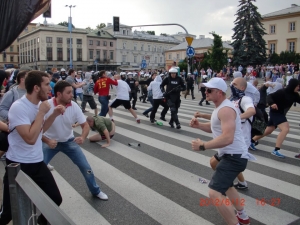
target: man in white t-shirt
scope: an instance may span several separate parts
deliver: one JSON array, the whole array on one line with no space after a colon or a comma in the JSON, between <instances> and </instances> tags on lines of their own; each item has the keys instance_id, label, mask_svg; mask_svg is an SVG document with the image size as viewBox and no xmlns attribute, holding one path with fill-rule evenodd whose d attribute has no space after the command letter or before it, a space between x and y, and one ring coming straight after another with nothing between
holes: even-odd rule
<instances>
[{"instance_id":1,"label":"man in white t-shirt","mask_svg":"<svg viewBox=\"0 0 300 225\"><path fill-rule=\"evenodd\" d=\"M117 94L116 98L112 100L109 104L109 115L111 120L114 121L113 116L113 108L116 108L121 105L131 113L136 120L137 123L140 123L140 120L135 112L131 107L129 94L131 91L130 87L129 87L128 83L122 80L121 79L120 75L114 75L114 79L117 80L118 84L116 87L117 93Z\"/></svg>"},{"instance_id":2,"label":"man in white t-shirt","mask_svg":"<svg viewBox=\"0 0 300 225\"><path fill-rule=\"evenodd\" d=\"M8 136L9 148L6 155L6 165L13 163L20 163L21 169L26 174L59 206L61 204L62 200L59 190L53 177L47 166L43 161L42 140L41 142L42 132L47 130L57 116L64 112L64 107L60 106L55 107L49 115L46 121L44 121L45 114L49 111L50 106L46 100L48 99L48 95L51 91L50 82L48 74L38 71L30 71L25 80L25 86L27 93L21 98L13 103L8 113L9 129L11 132ZM7 167L6 170L3 181L4 185L2 211L0 218L0 224L7 224L12 220L10 201ZM38 224L43 225L48 223L46 219L42 214L38 218Z\"/></svg>"},{"instance_id":3,"label":"man in white t-shirt","mask_svg":"<svg viewBox=\"0 0 300 225\"><path fill-rule=\"evenodd\" d=\"M216 108L214 110L211 116L211 121L207 123L200 123L197 118L193 118L190 123L190 126L213 134L213 139L209 141L205 142L199 139L192 141L192 150L201 151L218 148L218 154L220 158L220 161L209 184L209 194L210 200L217 208L219 212L225 220L227 224L250 224L250 220L245 211L244 210L244 204L237 191L233 186L233 182L239 173L245 170L248 162L248 148L245 143L241 127L241 120L238 112L232 102L229 101L226 97L227 86L225 81L220 78L213 78L207 83L203 83L206 88L206 99L213 102ZM227 204L219 204L231 200L235 200ZM235 215L234 206L237 211L237 215Z\"/></svg>"},{"instance_id":4,"label":"man in white t-shirt","mask_svg":"<svg viewBox=\"0 0 300 225\"><path fill-rule=\"evenodd\" d=\"M78 105L72 101L73 95L73 88L68 82L60 81L55 84L54 91L55 97L48 100L48 102L51 108L45 116L47 118L57 105L61 105L66 108L64 113L58 116L48 130L44 133L42 138L43 144L42 146L44 155L44 161L47 165L58 152L62 152L65 154L77 165L85 179L88 187L91 193L102 200L107 200L108 198L106 194L101 191L95 180L94 174L88 162L79 145L83 143L88 135L90 128L83 113ZM72 127L72 126L76 121L82 128L82 132L81 136L75 138Z\"/></svg>"}]
</instances>

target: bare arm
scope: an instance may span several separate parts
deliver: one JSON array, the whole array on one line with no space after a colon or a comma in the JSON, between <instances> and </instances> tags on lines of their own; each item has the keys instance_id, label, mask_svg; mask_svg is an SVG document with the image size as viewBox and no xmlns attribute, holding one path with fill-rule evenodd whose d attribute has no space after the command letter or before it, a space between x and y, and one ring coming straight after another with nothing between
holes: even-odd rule
<instances>
[{"instance_id":1,"label":"bare arm","mask_svg":"<svg viewBox=\"0 0 300 225\"><path fill-rule=\"evenodd\" d=\"M243 119L247 119L256 114L256 111L254 107L252 107L248 108L243 114L240 114L240 118Z\"/></svg>"},{"instance_id":2,"label":"bare arm","mask_svg":"<svg viewBox=\"0 0 300 225\"><path fill-rule=\"evenodd\" d=\"M211 119L211 114L206 114L198 112L197 111L194 115L195 118L201 118L209 120Z\"/></svg>"},{"instance_id":3,"label":"bare arm","mask_svg":"<svg viewBox=\"0 0 300 225\"><path fill-rule=\"evenodd\" d=\"M7 124L1 121L0 122L0 130L2 131L9 132L9 129Z\"/></svg>"}]
</instances>

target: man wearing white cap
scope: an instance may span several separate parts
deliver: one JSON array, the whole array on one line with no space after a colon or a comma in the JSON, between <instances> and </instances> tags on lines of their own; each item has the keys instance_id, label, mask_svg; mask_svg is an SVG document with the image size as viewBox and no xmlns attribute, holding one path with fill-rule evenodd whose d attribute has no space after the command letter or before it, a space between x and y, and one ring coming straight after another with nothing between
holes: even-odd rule
<instances>
[{"instance_id":1,"label":"man wearing white cap","mask_svg":"<svg viewBox=\"0 0 300 225\"><path fill-rule=\"evenodd\" d=\"M211 200L225 220L227 224L249 224L250 222L249 218L244 210L244 203L237 191L233 186L233 182L239 173L245 170L248 160L248 147L245 143L241 127L241 120L238 112L233 103L226 99L227 86L224 80L220 78L213 78L207 83L203 83L206 88L206 97L208 101L212 101L216 107L213 112L211 117L211 121L207 123L201 123L195 118L191 119L190 126L213 134L213 139L207 142L205 142L199 139L192 141L192 150L201 151L218 148L218 154L221 159L217 167L209 184L209 196ZM235 199L229 204L216 204L226 201L226 195L230 200ZM233 205L237 211L237 215L235 215Z\"/></svg>"}]
</instances>

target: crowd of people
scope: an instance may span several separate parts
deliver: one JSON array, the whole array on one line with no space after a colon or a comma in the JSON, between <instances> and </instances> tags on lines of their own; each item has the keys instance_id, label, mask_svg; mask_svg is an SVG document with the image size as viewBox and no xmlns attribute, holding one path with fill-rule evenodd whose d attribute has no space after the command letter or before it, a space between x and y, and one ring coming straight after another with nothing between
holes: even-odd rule
<instances>
[{"instance_id":1,"label":"crowd of people","mask_svg":"<svg viewBox=\"0 0 300 225\"><path fill-rule=\"evenodd\" d=\"M0 70L0 82L2 86L0 110L0 136L1 140L0 149L0 156L6 155L6 164L15 163L20 163L22 170L37 183L44 192L59 206L63 200L50 170L54 168L49 163L58 152L63 152L78 166L92 195L102 200L108 200L108 196L101 190L95 179L93 171L80 147L87 138L90 128L98 133L88 138L90 142L107 141L101 147L109 147L115 134L116 127L113 112L117 107L122 106L131 113L137 123L141 123L136 106L137 98L144 103L150 102L151 106L141 114L150 119L150 124L159 123L155 118L159 106L163 107L159 119L167 122L166 116L169 110L171 118L169 124L171 128L181 129L178 113L181 103L181 94L186 98L190 93L193 101L195 99L194 90L195 86L202 95L199 106L205 101L207 105L214 104L215 108L212 114L205 114L198 111L190 122L190 126L212 134L213 139L207 142L197 139L192 141L192 149L199 151L211 149L218 149L217 153L212 157L210 163L214 173L209 185L209 196L213 202L222 201L227 197L234 200L233 204L217 206L218 210L228 224L249 224L250 220L241 204L237 201L240 197L236 189L248 189L247 183L242 173L246 168L248 160L256 160L254 156L248 152L248 148L256 152L259 139L271 134L278 126L280 130L274 148L271 154L280 158L286 158L279 150L289 131L289 124L286 118L287 113L293 104L300 103L299 90L299 68L291 62L288 66L284 65L247 67L225 67L218 74L210 68L188 73L182 72L179 76L177 67L172 67L167 71L141 71L135 74L131 72L124 74L118 74L114 71L95 71L86 72L62 69L43 72L39 71L34 71L29 68L11 71ZM3 201L0 225L8 223L11 219L11 214L7 170L4 176ZM263 120L260 124L263 128L261 133L254 132L253 123L259 111L263 114ZM73 128L81 126L81 133L79 137L74 137ZM87 102L95 115L85 116ZM42 214L38 218L38 224L47 224L46 218ZM98 95L98 99L101 109L99 114L94 95ZM114 100L110 92L114 85L116 90ZM198 117L210 120L206 123L198 121ZM232 95L227 96L228 81ZM257 77L263 78L264 82L259 84ZM266 111L268 106L270 109L269 116ZM238 183L233 183L237 177ZM237 214L233 214L235 207ZM298 153L295 158L300 158ZM81 103L77 102L78 97Z\"/></svg>"}]
</instances>

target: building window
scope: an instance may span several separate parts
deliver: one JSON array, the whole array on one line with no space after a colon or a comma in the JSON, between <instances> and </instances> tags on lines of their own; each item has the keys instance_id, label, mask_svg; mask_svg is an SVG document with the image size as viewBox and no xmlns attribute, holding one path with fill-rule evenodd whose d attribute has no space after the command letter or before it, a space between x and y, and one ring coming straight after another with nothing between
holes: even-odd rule
<instances>
[{"instance_id":1,"label":"building window","mask_svg":"<svg viewBox=\"0 0 300 225\"><path fill-rule=\"evenodd\" d=\"M110 42L110 47L113 47L113 42Z\"/></svg>"},{"instance_id":2,"label":"building window","mask_svg":"<svg viewBox=\"0 0 300 225\"><path fill-rule=\"evenodd\" d=\"M295 31L295 22L290 22L289 25L289 31Z\"/></svg>"},{"instance_id":3,"label":"building window","mask_svg":"<svg viewBox=\"0 0 300 225\"><path fill-rule=\"evenodd\" d=\"M126 49L126 43L123 43L123 49Z\"/></svg>"},{"instance_id":4,"label":"building window","mask_svg":"<svg viewBox=\"0 0 300 225\"><path fill-rule=\"evenodd\" d=\"M40 61L40 52L38 47L37 50L37 61Z\"/></svg>"},{"instance_id":5,"label":"building window","mask_svg":"<svg viewBox=\"0 0 300 225\"><path fill-rule=\"evenodd\" d=\"M31 54L30 57L31 61L35 61L33 59L33 50L31 50Z\"/></svg>"},{"instance_id":6,"label":"building window","mask_svg":"<svg viewBox=\"0 0 300 225\"><path fill-rule=\"evenodd\" d=\"M177 59L179 59L179 54L177 54Z\"/></svg>"},{"instance_id":7,"label":"building window","mask_svg":"<svg viewBox=\"0 0 300 225\"><path fill-rule=\"evenodd\" d=\"M295 52L295 42L293 41L289 42L288 43L289 51L291 52Z\"/></svg>"},{"instance_id":8,"label":"building window","mask_svg":"<svg viewBox=\"0 0 300 225\"><path fill-rule=\"evenodd\" d=\"M144 44L142 44L141 47L141 51L144 51Z\"/></svg>"},{"instance_id":9,"label":"building window","mask_svg":"<svg viewBox=\"0 0 300 225\"><path fill-rule=\"evenodd\" d=\"M63 43L63 38L59 37L57 37L57 43Z\"/></svg>"},{"instance_id":10,"label":"building window","mask_svg":"<svg viewBox=\"0 0 300 225\"><path fill-rule=\"evenodd\" d=\"M82 43L82 39L76 39L76 43L81 45Z\"/></svg>"},{"instance_id":11,"label":"building window","mask_svg":"<svg viewBox=\"0 0 300 225\"><path fill-rule=\"evenodd\" d=\"M151 49L149 44L148 47L148 51L152 50Z\"/></svg>"},{"instance_id":12,"label":"building window","mask_svg":"<svg viewBox=\"0 0 300 225\"><path fill-rule=\"evenodd\" d=\"M46 37L46 43L52 43L52 37ZM28 44L29 46L29 43Z\"/></svg>"},{"instance_id":13,"label":"building window","mask_svg":"<svg viewBox=\"0 0 300 225\"><path fill-rule=\"evenodd\" d=\"M171 54L169 54L169 60L171 60Z\"/></svg>"},{"instance_id":14,"label":"building window","mask_svg":"<svg viewBox=\"0 0 300 225\"><path fill-rule=\"evenodd\" d=\"M126 30L123 30L123 35L126 35Z\"/></svg>"},{"instance_id":15,"label":"building window","mask_svg":"<svg viewBox=\"0 0 300 225\"><path fill-rule=\"evenodd\" d=\"M162 63L162 57L160 57L160 63Z\"/></svg>"},{"instance_id":16,"label":"building window","mask_svg":"<svg viewBox=\"0 0 300 225\"><path fill-rule=\"evenodd\" d=\"M276 47L275 43L271 43L270 46L270 54L274 54L275 52L275 47Z\"/></svg>"},{"instance_id":17,"label":"building window","mask_svg":"<svg viewBox=\"0 0 300 225\"><path fill-rule=\"evenodd\" d=\"M112 50L110 53L110 60L113 60L114 58L114 52Z\"/></svg>"},{"instance_id":18,"label":"building window","mask_svg":"<svg viewBox=\"0 0 300 225\"><path fill-rule=\"evenodd\" d=\"M10 56L10 62L14 62L14 56Z\"/></svg>"},{"instance_id":19,"label":"building window","mask_svg":"<svg viewBox=\"0 0 300 225\"><path fill-rule=\"evenodd\" d=\"M10 52L13 52L13 46L10 46Z\"/></svg>"},{"instance_id":20,"label":"building window","mask_svg":"<svg viewBox=\"0 0 300 225\"><path fill-rule=\"evenodd\" d=\"M107 41L103 41L103 46L107 46Z\"/></svg>"},{"instance_id":21,"label":"building window","mask_svg":"<svg viewBox=\"0 0 300 225\"><path fill-rule=\"evenodd\" d=\"M61 48L57 48L57 60L59 61L63 61L63 49Z\"/></svg>"},{"instance_id":22,"label":"building window","mask_svg":"<svg viewBox=\"0 0 300 225\"><path fill-rule=\"evenodd\" d=\"M89 50L89 59L93 59L93 50Z\"/></svg>"},{"instance_id":23,"label":"building window","mask_svg":"<svg viewBox=\"0 0 300 225\"><path fill-rule=\"evenodd\" d=\"M34 59L36 59L36 49L34 49Z\"/></svg>"},{"instance_id":24,"label":"building window","mask_svg":"<svg viewBox=\"0 0 300 225\"><path fill-rule=\"evenodd\" d=\"M27 42L25 42L25 47L27 47Z\"/></svg>"},{"instance_id":25,"label":"building window","mask_svg":"<svg viewBox=\"0 0 300 225\"><path fill-rule=\"evenodd\" d=\"M70 38L67 38L67 44L70 44ZM71 44L73 44L73 37L71 40Z\"/></svg>"},{"instance_id":26,"label":"building window","mask_svg":"<svg viewBox=\"0 0 300 225\"><path fill-rule=\"evenodd\" d=\"M127 35L129 35L129 31L127 29Z\"/></svg>"},{"instance_id":27,"label":"building window","mask_svg":"<svg viewBox=\"0 0 300 225\"><path fill-rule=\"evenodd\" d=\"M77 61L82 61L82 49L81 48L77 48Z\"/></svg>"},{"instance_id":28,"label":"building window","mask_svg":"<svg viewBox=\"0 0 300 225\"><path fill-rule=\"evenodd\" d=\"M137 63L137 56L134 56L134 63Z\"/></svg>"},{"instance_id":29,"label":"building window","mask_svg":"<svg viewBox=\"0 0 300 225\"><path fill-rule=\"evenodd\" d=\"M34 44L36 44L36 39L34 39Z\"/></svg>"},{"instance_id":30,"label":"building window","mask_svg":"<svg viewBox=\"0 0 300 225\"><path fill-rule=\"evenodd\" d=\"M93 40L89 40L89 45L93 45Z\"/></svg>"},{"instance_id":31,"label":"building window","mask_svg":"<svg viewBox=\"0 0 300 225\"><path fill-rule=\"evenodd\" d=\"M270 25L270 34L275 34L276 33L275 26L276 25Z\"/></svg>"},{"instance_id":32,"label":"building window","mask_svg":"<svg viewBox=\"0 0 300 225\"><path fill-rule=\"evenodd\" d=\"M48 61L52 61L53 59L52 58L53 56L52 51L52 47L47 47L46 51L47 53L47 59Z\"/></svg>"},{"instance_id":33,"label":"building window","mask_svg":"<svg viewBox=\"0 0 300 225\"><path fill-rule=\"evenodd\" d=\"M30 46L30 41L28 41L28 46Z\"/></svg>"},{"instance_id":34,"label":"building window","mask_svg":"<svg viewBox=\"0 0 300 225\"><path fill-rule=\"evenodd\" d=\"M40 38L38 36L37 41L38 44L40 42Z\"/></svg>"},{"instance_id":35,"label":"building window","mask_svg":"<svg viewBox=\"0 0 300 225\"><path fill-rule=\"evenodd\" d=\"M155 57L154 63L157 63L157 57Z\"/></svg>"},{"instance_id":36,"label":"building window","mask_svg":"<svg viewBox=\"0 0 300 225\"><path fill-rule=\"evenodd\" d=\"M103 59L107 59L107 50L103 50Z\"/></svg>"},{"instance_id":37,"label":"building window","mask_svg":"<svg viewBox=\"0 0 300 225\"><path fill-rule=\"evenodd\" d=\"M70 48L67 48L67 61L70 61ZM73 48L71 51L72 59L75 58L72 56L74 56L73 52Z\"/></svg>"},{"instance_id":38,"label":"building window","mask_svg":"<svg viewBox=\"0 0 300 225\"><path fill-rule=\"evenodd\" d=\"M123 55L122 58L122 62L126 62L126 55Z\"/></svg>"},{"instance_id":39,"label":"building window","mask_svg":"<svg viewBox=\"0 0 300 225\"><path fill-rule=\"evenodd\" d=\"M31 47L33 44L33 40L31 40Z\"/></svg>"},{"instance_id":40,"label":"building window","mask_svg":"<svg viewBox=\"0 0 300 225\"><path fill-rule=\"evenodd\" d=\"M96 58L99 59L100 59L100 51L98 49L96 52Z\"/></svg>"},{"instance_id":41,"label":"building window","mask_svg":"<svg viewBox=\"0 0 300 225\"><path fill-rule=\"evenodd\" d=\"M97 46L100 46L100 41L97 41Z\"/></svg>"}]
</instances>

